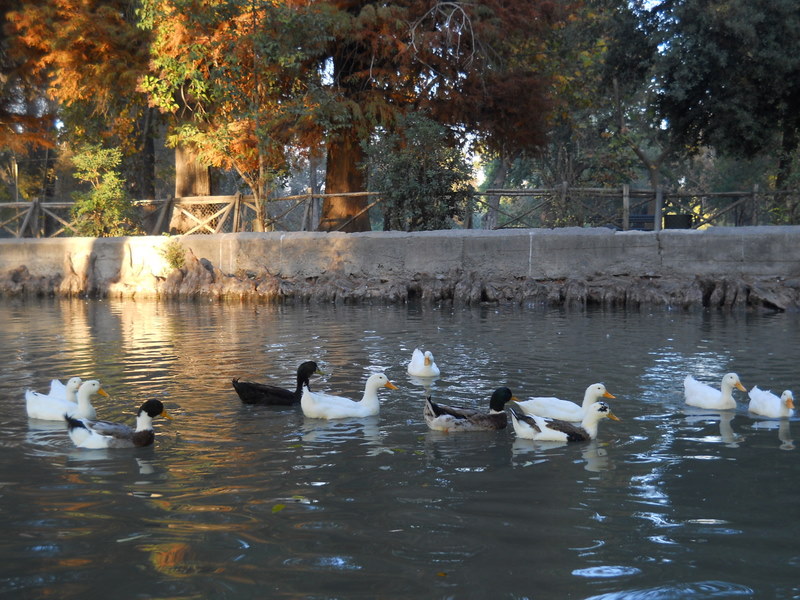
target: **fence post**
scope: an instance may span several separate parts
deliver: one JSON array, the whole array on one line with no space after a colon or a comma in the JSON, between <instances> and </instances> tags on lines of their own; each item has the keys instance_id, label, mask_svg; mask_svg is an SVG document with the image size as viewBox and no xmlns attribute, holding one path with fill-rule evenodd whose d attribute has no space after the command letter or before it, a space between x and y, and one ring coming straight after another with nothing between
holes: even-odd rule
<instances>
[{"instance_id":1,"label":"fence post","mask_svg":"<svg viewBox=\"0 0 800 600\"><path fill-rule=\"evenodd\" d=\"M752 197L753 211L753 225L759 225L759 217L761 212L759 202L759 184L755 183L753 187Z\"/></svg>"},{"instance_id":2,"label":"fence post","mask_svg":"<svg viewBox=\"0 0 800 600\"><path fill-rule=\"evenodd\" d=\"M18 237L23 238L25 237L25 230L29 229L32 237L39 237L37 231L36 222L38 215L39 201L37 197L31 200L31 205L20 227Z\"/></svg>"},{"instance_id":3,"label":"fence post","mask_svg":"<svg viewBox=\"0 0 800 600\"><path fill-rule=\"evenodd\" d=\"M659 185L656 190L656 196L654 216L654 231L658 232L662 230L663 212L663 187Z\"/></svg>"},{"instance_id":4,"label":"fence post","mask_svg":"<svg viewBox=\"0 0 800 600\"><path fill-rule=\"evenodd\" d=\"M159 209L157 219L152 231L151 235L159 235L162 231L163 224L166 219L166 213L170 211L170 208L172 204L173 198L167 198L162 204L161 208Z\"/></svg>"},{"instance_id":5,"label":"fence post","mask_svg":"<svg viewBox=\"0 0 800 600\"><path fill-rule=\"evenodd\" d=\"M237 191L234 198L234 202L232 224L232 233L239 233L240 221L240 210L241 192Z\"/></svg>"},{"instance_id":6,"label":"fence post","mask_svg":"<svg viewBox=\"0 0 800 600\"><path fill-rule=\"evenodd\" d=\"M307 197L304 208L303 215L301 222L300 231L312 231L311 223L314 198L313 193L310 187L307 190Z\"/></svg>"},{"instance_id":7,"label":"fence post","mask_svg":"<svg viewBox=\"0 0 800 600\"><path fill-rule=\"evenodd\" d=\"M622 227L623 231L628 231L630 227L630 188L629 184L623 184L622 189L622 201L623 205L622 222Z\"/></svg>"}]
</instances>

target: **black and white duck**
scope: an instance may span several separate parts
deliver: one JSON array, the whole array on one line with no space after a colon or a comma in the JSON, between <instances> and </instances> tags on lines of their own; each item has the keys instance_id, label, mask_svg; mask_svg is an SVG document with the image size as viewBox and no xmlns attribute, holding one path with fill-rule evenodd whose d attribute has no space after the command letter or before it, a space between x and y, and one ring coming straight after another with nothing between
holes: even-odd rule
<instances>
[{"instance_id":1,"label":"black and white duck","mask_svg":"<svg viewBox=\"0 0 800 600\"><path fill-rule=\"evenodd\" d=\"M75 418L68 415L63 416L67 422L69 435L76 447L91 449L144 447L154 444L155 434L153 426L153 419L160 415L168 419L173 419L166 411L161 400L149 400L142 404L137 413L136 424L135 428L122 423Z\"/></svg>"},{"instance_id":2,"label":"black and white duck","mask_svg":"<svg viewBox=\"0 0 800 600\"><path fill-rule=\"evenodd\" d=\"M600 401L593 404L589 407L579 426L566 421L527 414L518 407L510 405L513 426L517 437L539 441L552 441L563 442L588 441L597 437L599 421L607 417L617 421L621 420L612 413L607 403Z\"/></svg>"}]
</instances>

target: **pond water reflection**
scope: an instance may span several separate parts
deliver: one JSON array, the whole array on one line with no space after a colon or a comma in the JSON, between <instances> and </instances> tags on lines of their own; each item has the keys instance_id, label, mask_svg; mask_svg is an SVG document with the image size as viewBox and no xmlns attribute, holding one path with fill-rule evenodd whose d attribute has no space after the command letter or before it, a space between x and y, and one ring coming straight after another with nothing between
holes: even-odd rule
<instances>
[{"instance_id":1,"label":"pond water reflection","mask_svg":"<svg viewBox=\"0 0 800 600\"><path fill-rule=\"evenodd\" d=\"M0 301L1 506L4 534L0 543L0 593L18 598L99 596L106 590L124 590L123 597L182 598L647 598L800 597L796 455L792 432L797 419L779 422L749 417L741 392L737 412L701 414L683 409L682 380L687 373L715 385L726 371L737 371L744 384L779 391L798 386L793 342L800 328L798 315L581 311L413 306L268 306L192 303L27 300ZM434 398L447 403L486 407L493 388L507 384L518 396L553 395L579 400L586 385L602 380L617 399L609 402L622 422L603 421L598 439L586 444L540 444L515 438L513 432L446 434L428 431L422 418L423 387L404 372L414 346L432 350L443 375L429 386ZM157 422L156 446L137 450L80 450L72 447L62 425L26 419L24 389L46 390L52 377L97 377L113 397L94 402L102 418L127 419L145 398L159 397L176 420ZM327 422L305 419L298 408L243 406L229 383L233 376L291 385L298 364L314 358L328 375L315 378L316 389L359 395L370 372L383 369L400 390L381 390L382 411L378 417Z\"/></svg>"}]
</instances>

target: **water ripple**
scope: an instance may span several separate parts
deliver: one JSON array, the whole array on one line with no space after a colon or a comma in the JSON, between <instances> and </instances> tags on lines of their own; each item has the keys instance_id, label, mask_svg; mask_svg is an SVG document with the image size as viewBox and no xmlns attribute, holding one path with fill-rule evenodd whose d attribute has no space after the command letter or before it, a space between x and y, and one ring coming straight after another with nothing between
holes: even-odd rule
<instances>
[{"instance_id":1,"label":"water ripple","mask_svg":"<svg viewBox=\"0 0 800 600\"><path fill-rule=\"evenodd\" d=\"M752 597L756 595L753 589L739 584L720 581L702 581L696 582L684 583L608 593L589 597L585 600L672 600L676 598L690 598L695 597L704 599L739 597L743 596Z\"/></svg>"}]
</instances>

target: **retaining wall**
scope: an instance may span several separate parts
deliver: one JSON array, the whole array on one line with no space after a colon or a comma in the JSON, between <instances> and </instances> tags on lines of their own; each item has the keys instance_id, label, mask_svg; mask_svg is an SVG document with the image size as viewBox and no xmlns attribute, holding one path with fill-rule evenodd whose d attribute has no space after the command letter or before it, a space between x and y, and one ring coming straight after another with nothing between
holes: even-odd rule
<instances>
[{"instance_id":1,"label":"retaining wall","mask_svg":"<svg viewBox=\"0 0 800 600\"><path fill-rule=\"evenodd\" d=\"M607 281L604 287L626 281L667 282L687 290L701 286L683 299L683 304L708 303L708 281L723 282L727 287L772 289L786 296L776 307L784 310L800 303L796 296L800 278L800 226L768 226L647 232L573 228L478 231L331 233L307 232L283 233L246 233L173 237L0 239L0 293L34 293L151 296L203 294L203 285L214 287L214 295L278 297L332 297L314 286L334 286L333 296L347 297L347 291L363 285L368 288L350 299L369 298L407 299L439 285L441 298L458 295L458 285L467 286L467 301L540 299L543 293L551 303L569 300L563 294L553 295L558 285ZM169 267L162 253L166 243L176 239L190 252L187 267L178 273Z\"/></svg>"}]
</instances>

